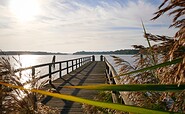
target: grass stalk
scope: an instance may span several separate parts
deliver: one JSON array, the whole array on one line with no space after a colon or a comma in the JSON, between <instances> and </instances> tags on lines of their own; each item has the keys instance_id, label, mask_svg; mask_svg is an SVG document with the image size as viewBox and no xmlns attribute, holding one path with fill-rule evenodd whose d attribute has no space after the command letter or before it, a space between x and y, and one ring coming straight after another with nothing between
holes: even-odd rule
<instances>
[{"instance_id":1,"label":"grass stalk","mask_svg":"<svg viewBox=\"0 0 185 114\"><path fill-rule=\"evenodd\" d=\"M81 89L96 90L111 91L160 91L164 92L166 91L170 92L175 91L180 91L185 90L185 84L177 85L179 84L131 84L117 85L101 84L99 85L95 85L79 86L62 86L65 88L72 88Z\"/></svg>"},{"instance_id":2,"label":"grass stalk","mask_svg":"<svg viewBox=\"0 0 185 114\"><path fill-rule=\"evenodd\" d=\"M137 70L136 70L126 73L119 74L118 76L117 76L112 77L115 78L123 76L137 73L146 71L150 70L154 70L158 68L166 67L167 66L179 63L183 61L183 58L179 58L171 61L169 61L162 63L152 66Z\"/></svg>"}]
</instances>

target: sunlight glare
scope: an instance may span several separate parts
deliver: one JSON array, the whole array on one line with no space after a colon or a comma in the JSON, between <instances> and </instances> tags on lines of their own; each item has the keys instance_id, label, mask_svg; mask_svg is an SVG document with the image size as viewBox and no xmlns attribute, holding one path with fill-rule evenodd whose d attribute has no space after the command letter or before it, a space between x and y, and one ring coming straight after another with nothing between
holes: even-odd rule
<instances>
[{"instance_id":1,"label":"sunlight glare","mask_svg":"<svg viewBox=\"0 0 185 114\"><path fill-rule=\"evenodd\" d=\"M39 5L38 0L10 0L10 4L9 5L10 11L14 14L17 19L24 22L27 21L33 20L37 14L38 15L40 13L40 9Z\"/></svg>"},{"instance_id":2,"label":"sunlight glare","mask_svg":"<svg viewBox=\"0 0 185 114\"><path fill-rule=\"evenodd\" d=\"M37 62L37 57L32 55L21 55L20 57L20 61L22 65L21 67L23 68L31 66L36 64ZM20 79L22 83L26 83L25 82L30 80L31 78L31 70L29 69L30 70L26 70L21 72L22 74L22 75L21 79Z\"/></svg>"},{"instance_id":3,"label":"sunlight glare","mask_svg":"<svg viewBox=\"0 0 185 114\"><path fill-rule=\"evenodd\" d=\"M37 62L37 56L29 55L20 55L20 62L22 63L22 67L28 67L36 64Z\"/></svg>"}]
</instances>

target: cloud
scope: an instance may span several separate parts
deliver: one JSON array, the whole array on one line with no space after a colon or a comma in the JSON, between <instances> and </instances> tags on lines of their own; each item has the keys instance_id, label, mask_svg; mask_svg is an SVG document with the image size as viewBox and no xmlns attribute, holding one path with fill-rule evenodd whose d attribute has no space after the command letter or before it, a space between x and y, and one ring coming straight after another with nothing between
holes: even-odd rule
<instances>
[{"instance_id":1,"label":"cloud","mask_svg":"<svg viewBox=\"0 0 185 114\"><path fill-rule=\"evenodd\" d=\"M8 5L9 0L1 0L0 2L0 6L4 6Z\"/></svg>"},{"instance_id":2,"label":"cloud","mask_svg":"<svg viewBox=\"0 0 185 114\"><path fill-rule=\"evenodd\" d=\"M0 18L0 27L1 31L0 34L1 46L0 48L6 50L36 50L59 51L72 52L80 50L112 50L124 48L130 48L134 44L142 44L146 45L145 40L142 36L143 36L143 32L141 24L141 18L146 26L148 32L153 32L157 34L173 35L175 31L174 29L167 29L171 22L171 19L165 15L161 18L155 21L149 20L154 16L153 13L157 10L157 6L161 0L156 0L155 2L150 0L100 0L69 0L39 0L40 5L41 13L34 18L36 19L26 23L22 23L15 19L9 11L7 4L0 5L0 14L2 14ZM11 46L7 47L7 44L12 41Z\"/></svg>"}]
</instances>

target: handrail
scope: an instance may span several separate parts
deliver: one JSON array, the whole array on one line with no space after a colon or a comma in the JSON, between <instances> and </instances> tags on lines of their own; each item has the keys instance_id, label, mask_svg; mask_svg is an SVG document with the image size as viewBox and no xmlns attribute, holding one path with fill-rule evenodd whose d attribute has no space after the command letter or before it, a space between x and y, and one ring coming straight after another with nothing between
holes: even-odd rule
<instances>
[{"instance_id":1,"label":"handrail","mask_svg":"<svg viewBox=\"0 0 185 114\"><path fill-rule=\"evenodd\" d=\"M45 78L45 77L49 76L50 82L49 80L50 85L52 83L51 81L52 75L59 72L59 76L61 79L62 75L62 71L66 70L68 75L69 71L70 72L69 70L71 67L72 71L76 68L76 69L83 65L84 64L90 61L93 61L94 60L94 56L86 56L88 57L83 57L69 60L61 61L50 63L41 64L28 67L16 69L15 68L14 73L19 72L21 72L27 70L31 70L31 73L33 77L35 74L36 69L41 67L45 67L48 66L49 72L48 74L45 74L39 77L38 80L41 79ZM58 63L59 67L56 71L56 68L53 72L52 69L52 65L57 65ZM9 73L9 71L3 71L5 72L0 72L1 75L5 75ZM62 68L62 66L64 63L66 67Z\"/></svg>"},{"instance_id":2,"label":"handrail","mask_svg":"<svg viewBox=\"0 0 185 114\"><path fill-rule=\"evenodd\" d=\"M105 57L104 60L106 64L106 70L108 68L109 69L109 73L111 73L112 77L111 77L113 80L115 85L116 84L120 84L119 80L120 78L115 76L119 75L118 74L114 68L108 61ZM113 78L114 77L115 77L117 78Z\"/></svg>"},{"instance_id":3,"label":"handrail","mask_svg":"<svg viewBox=\"0 0 185 114\"><path fill-rule=\"evenodd\" d=\"M117 85L121 84L120 79L121 78L117 77L118 74L114 68L108 61L104 56L104 60L106 64L106 74L108 81L109 84L117 84ZM128 105L132 105L134 104L128 97L128 92L125 92L119 91L119 93L117 93L113 91L112 94L113 102L117 103L118 101L119 96L121 96L122 100L123 100L124 104Z\"/></svg>"},{"instance_id":4,"label":"handrail","mask_svg":"<svg viewBox=\"0 0 185 114\"><path fill-rule=\"evenodd\" d=\"M116 83L113 77L118 75L117 74L117 73L113 66L109 63L107 59L104 57L104 59L106 66L106 71L105 71L107 79L108 84L113 85L111 84L116 84ZM112 99L114 103L118 103L119 101L118 102L119 95L114 91L112 91L111 95L112 93Z\"/></svg>"},{"instance_id":5,"label":"handrail","mask_svg":"<svg viewBox=\"0 0 185 114\"><path fill-rule=\"evenodd\" d=\"M66 70L68 75L69 71L69 69L72 68L72 72L76 67L76 69L88 62L90 61L94 61L95 60L95 56L93 55L94 56L83 57L75 59L68 60L56 62L48 63L37 65L32 66L24 68L20 68L13 71L15 72L13 73L20 72L21 75L21 72L27 70L31 70L31 72L32 76L36 76L35 75L36 72L35 72L37 68L48 66L49 73L41 76L36 79L39 80L49 76L49 84L52 84L52 80L51 79L53 74L60 72L59 73L59 77L62 78L62 71ZM7 70L7 71L0 72L0 77L9 73L11 72ZM52 70L52 65L56 65L57 64L59 65L59 69ZM37 100L35 94L34 97L34 106L37 106L36 105ZM62 68L62 64L66 64L65 66L67 67ZM68 64L71 63L71 65ZM36 109L35 107L34 108Z\"/></svg>"}]
</instances>

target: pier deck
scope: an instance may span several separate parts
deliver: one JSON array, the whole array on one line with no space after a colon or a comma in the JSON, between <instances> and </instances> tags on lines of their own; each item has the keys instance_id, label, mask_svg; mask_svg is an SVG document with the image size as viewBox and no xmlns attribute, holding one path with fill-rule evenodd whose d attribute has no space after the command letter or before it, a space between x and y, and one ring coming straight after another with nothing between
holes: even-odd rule
<instances>
[{"instance_id":1,"label":"pier deck","mask_svg":"<svg viewBox=\"0 0 185 114\"><path fill-rule=\"evenodd\" d=\"M105 62L101 61L92 61L87 63L75 70L70 73L63 76L63 77L56 80L52 82L54 88L59 92L63 94L67 94L80 97L89 99L93 99L95 95L99 94L98 93L98 91L93 90L89 90L71 89L61 87L63 86L84 85L99 84L104 84L106 79L104 78L106 78L105 69L106 71ZM82 114L83 112L82 108L82 104L74 102L64 100L51 97L48 96L41 102L49 106L57 108L60 110L61 114ZM51 89L51 85L49 84L45 86L44 89L45 90Z\"/></svg>"}]
</instances>

